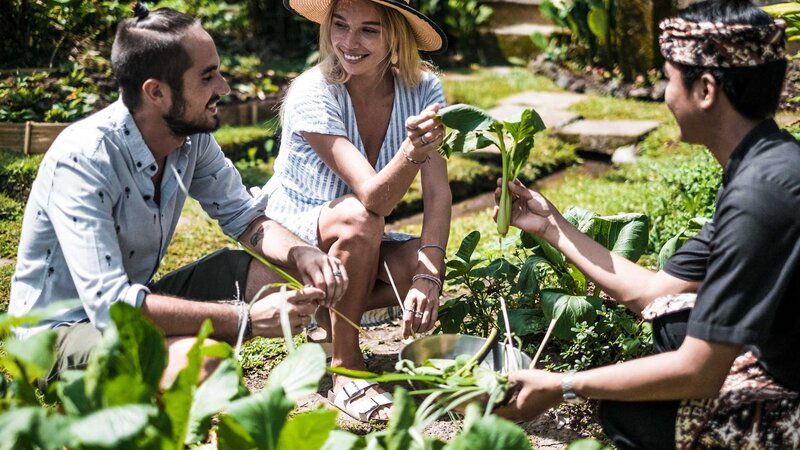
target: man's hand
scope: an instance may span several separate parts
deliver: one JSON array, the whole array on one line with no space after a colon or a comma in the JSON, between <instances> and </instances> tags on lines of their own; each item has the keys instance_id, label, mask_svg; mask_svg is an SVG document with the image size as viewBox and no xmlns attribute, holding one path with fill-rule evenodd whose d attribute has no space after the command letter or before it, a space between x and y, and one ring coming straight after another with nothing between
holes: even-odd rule
<instances>
[{"instance_id":1,"label":"man's hand","mask_svg":"<svg viewBox=\"0 0 800 450\"><path fill-rule=\"evenodd\" d=\"M316 288L324 293L318 304L321 306L330 307L340 300L346 291L349 280L344 266L338 258L329 255L315 247L304 245L293 247L289 252L290 256L302 278L303 283Z\"/></svg>"},{"instance_id":2,"label":"man's hand","mask_svg":"<svg viewBox=\"0 0 800 450\"><path fill-rule=\"evenodd\" d=\"M509 382L516 385L520 385L520 391L514 402L495 411L500 416L517 421L524 421L531 420L561 403L562 399L561 384L562 374L538 370L523 370L509 373Z\"/></svg>"},{"instance_id":3,"label":"man's hand","mask_svg":"<svg viewBox=\"0 0 800 450\"><path fill-rule=\"evenodd\" d=\"M253 335L267 337L283 337L280 321L280 312L282 301L281 293L277 292L269 295L256 302L250 309L250 317ZM316 288L308 287L298 291L286 291L286 298L289 318L293 334L299 333L310 321L316 309L318 301L326 296L324 292Z\"/></svg>"},{"instance_id":4,"label":"man's hand","mask_svg":"<svg viewBox=\"0 0 800 450\"><path fill-rule=\"evenodd\" d=\"M511 207L510 225L547 239L546 233L558 232L557 219L560 215L556 208L543 196L537 192L527 189L519 180L509 181L509 190L513 200ZM502 179L498 179L495 194L495 202L499 205ZM499 207L495 206L493 217L496 222Z\"/></svg>"}]
</instances>

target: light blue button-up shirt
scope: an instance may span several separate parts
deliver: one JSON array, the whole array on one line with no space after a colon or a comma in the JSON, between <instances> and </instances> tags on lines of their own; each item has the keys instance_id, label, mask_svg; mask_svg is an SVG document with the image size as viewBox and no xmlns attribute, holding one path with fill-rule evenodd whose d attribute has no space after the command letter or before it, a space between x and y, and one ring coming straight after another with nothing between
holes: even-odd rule
<instances>
[{"instance_id":1,"label":"light blue button-up shirt","mask_svg":"<svg viewBox=\"0 0 800 450\"><path fill-rule=\"evenodd\" d=\"M157 163L142 137L130 113L120 100L103 110L66 128L52 145L43 160L26 206L16 268L12 279L9 312L17 316L70 299L81 299L82 306L61 309L36 327L16 330L23 337L44 328L88 319L101 330L110 323L108 311L112 302L121 301L139 307L148 291L146 285L156 272L174 233L186 198L175 177L180 176L189 193L229 236L239 237L252 221L264 213L263 199L251 197L242 184L240 175L209 133L191 135L182 146L167 157L161 187L159 205L153 199L155 189L151 178L158 170Z\"/></svg>"}]
</instances>

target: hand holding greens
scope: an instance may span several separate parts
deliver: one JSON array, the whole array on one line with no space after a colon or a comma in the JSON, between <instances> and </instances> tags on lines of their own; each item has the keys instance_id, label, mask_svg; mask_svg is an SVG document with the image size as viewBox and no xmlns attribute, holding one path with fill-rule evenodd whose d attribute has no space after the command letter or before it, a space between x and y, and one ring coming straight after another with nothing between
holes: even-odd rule
<instances>
[{"instance_id":1,"label":"hand holding greens","mask_svg":"<svg viewBox=\"0 0 800 450\"><path fill-rule=\"evenodd\" d=\"M533 147L535 134L546 128L539 114L532 109L524 109L518 120L506 121L498 121L481 109L469 105L457 104L442 109L437 116L452 131L446 136L439 152L448 159L455 152L469 152L485 148L493 144L499 149L502 160L502 181L500 205L497 221L499 233L504 237L508 232L510 220L511 199L508 189L508 182L514 180L527 160Z\"/></svg>"}]
</instances>

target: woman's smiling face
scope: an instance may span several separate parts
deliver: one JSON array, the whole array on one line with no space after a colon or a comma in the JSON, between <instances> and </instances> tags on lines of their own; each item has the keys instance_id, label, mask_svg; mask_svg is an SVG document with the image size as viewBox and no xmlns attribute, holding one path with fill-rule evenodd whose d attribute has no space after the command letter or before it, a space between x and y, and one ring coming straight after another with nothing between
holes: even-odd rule
<instances>
[{"instance_id":1,"label":"woman's smiling face","mask_svg":"<svg viewBox=\"0 0 800 450\"><path fill-rule=\"evenodd\" d=\"M377 75L388 66L386 61L389 57L388 41L385 39L379 6L370 0L340 0L336 4L332 17L332 21L330 29L330 39L336 55L340 62L342 67L350 76L371 75Z\"/></svg>"}]
</instances>

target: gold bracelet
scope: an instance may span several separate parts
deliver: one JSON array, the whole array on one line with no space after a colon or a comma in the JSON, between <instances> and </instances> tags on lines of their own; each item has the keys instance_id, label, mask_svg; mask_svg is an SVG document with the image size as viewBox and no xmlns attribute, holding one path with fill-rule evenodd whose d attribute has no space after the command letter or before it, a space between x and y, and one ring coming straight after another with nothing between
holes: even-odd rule
<instances>
[{"instance_id":1,"label":"gold bracelet","mask_svg":"<svg viewBox=\"0 0 800 450\"><path fill-rule=\"evenodd\" d=\"M401 150L403 154L404 158L413 164L418 165L422 164L426 162L430 159L430 155L427 155L425 159L423 160L418 160L414 159L409 155L407 150L404 148Z\"/></svg>"}]
</instances>

